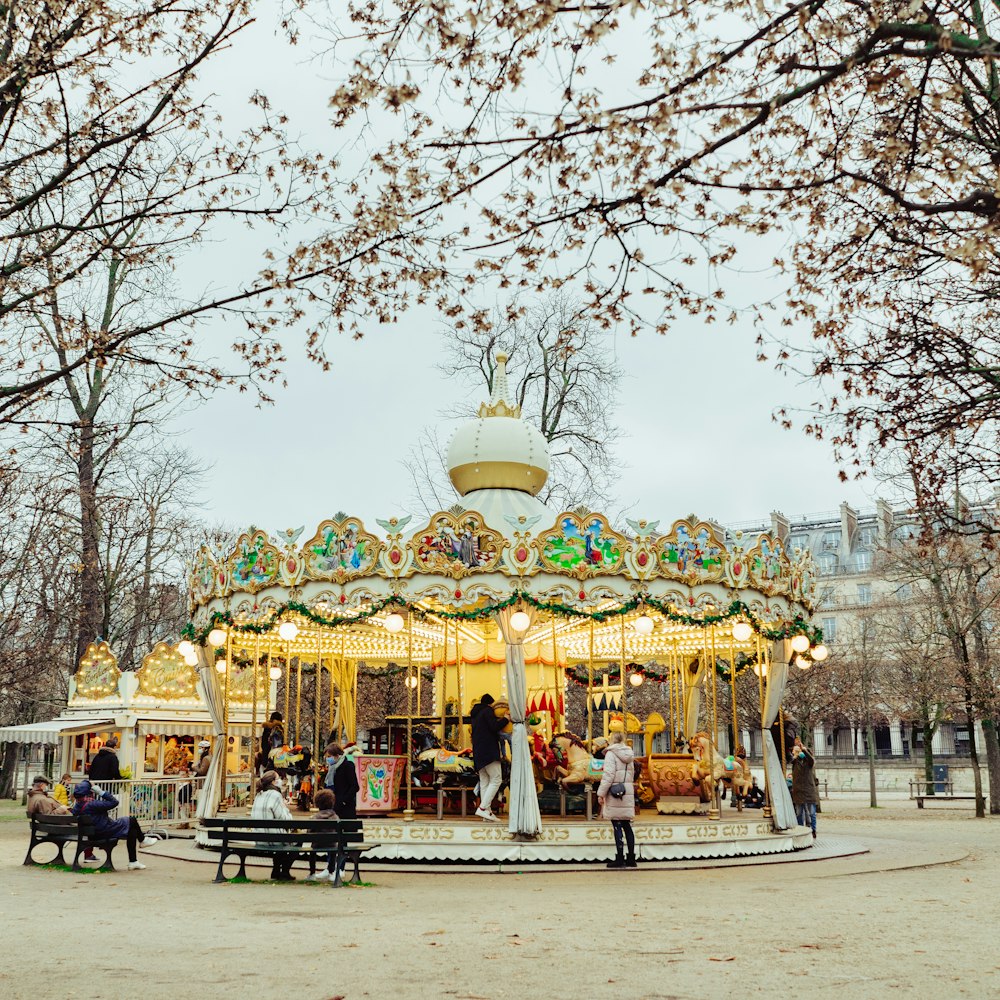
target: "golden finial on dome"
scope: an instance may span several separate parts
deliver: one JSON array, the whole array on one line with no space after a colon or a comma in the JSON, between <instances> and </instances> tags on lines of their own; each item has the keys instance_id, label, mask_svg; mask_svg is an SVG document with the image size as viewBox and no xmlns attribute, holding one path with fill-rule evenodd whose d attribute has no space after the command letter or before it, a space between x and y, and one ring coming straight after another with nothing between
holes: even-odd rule
<instances>
[{"instance_id":1,"label":"golden finial on dome","mask_svg":"<svg viewBox=\"0 0 1000 1000\"><path fill-rule=\"evenodd\" d=\"M506 368L508 356L501 352L496 355L497 364L493 380L493 388L489 403L481 403L478 413L479 418L494 417L504 417L519 418L521 414L521 407L510 402Z\"/></svg>"}]
</instances>

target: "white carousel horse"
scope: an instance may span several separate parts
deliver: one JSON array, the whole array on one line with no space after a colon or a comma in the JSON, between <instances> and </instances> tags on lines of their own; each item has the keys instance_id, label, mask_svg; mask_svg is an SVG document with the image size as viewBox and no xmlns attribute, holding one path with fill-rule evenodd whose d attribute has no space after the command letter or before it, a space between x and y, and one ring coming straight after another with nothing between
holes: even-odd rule
<instances>
[{"instance_id":1,"label":"white carousel horse","mask_svg":"<svg viewBox=\"0 0 1000 1000\"><path fill-rule=\"evenodd\" d=\"M752 776L745 759L745 751L739 746L735 755L724 758L718 751L707 732L701 731L690 738L690 747L695 759L691 774L696 778L709 778L713 786L720 781L729 786L739 804L752 786Z\"/></svg>"}]
</instances>

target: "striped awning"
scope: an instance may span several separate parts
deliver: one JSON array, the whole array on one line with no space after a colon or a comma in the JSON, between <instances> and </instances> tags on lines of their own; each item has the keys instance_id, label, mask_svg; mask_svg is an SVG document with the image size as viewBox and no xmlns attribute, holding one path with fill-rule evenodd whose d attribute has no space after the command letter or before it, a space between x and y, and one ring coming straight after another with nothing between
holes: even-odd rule
<instances>
[{"instance_id":1,"label":"striped awning","mask_svg":"<svg viewBox=\"0 0 1000 1000\"><path fill-rule=\"evenodd\" d=\"M186 719L176 720L149 720L140 718L138 723L140 734L145 735L187 736L210 737L214 735L214 727L210 721ZM246 736L251 735L251 725L230 723L229 729L230 735Z\"/></svg>"},{"instance_id":2,"label":"striped awning","mask_svg":"<svg viewBox=\"0 0 1000 1000\"><path fill-rule=\"evenodd\" d=\"M117 727L112 719L103 716L91 718L81 717L65 718L17 726L0 727L0 743L11 742L29 744L45 744L58 745L63 736L79 733L95 732Z\"/></svg>"}]
</instances>

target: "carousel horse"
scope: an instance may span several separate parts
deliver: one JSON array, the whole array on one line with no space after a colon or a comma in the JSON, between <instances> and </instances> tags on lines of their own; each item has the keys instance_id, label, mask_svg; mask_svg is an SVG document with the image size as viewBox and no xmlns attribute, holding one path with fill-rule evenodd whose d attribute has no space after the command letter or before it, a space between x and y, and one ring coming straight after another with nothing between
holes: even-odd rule
<instances>
[{"instance_id":1,"label":"carousel horse","mask_svg":"<svg viewBox=\"0 0 1000 1000\"><path fill-rule=\"evenodd\" d=\"M462 786L471 787L477 783L478 775L469 751L460 751L442 745L432 731L425 726L413 730L413 740L416 750L413 771L414 780L440 786Z\"/></svg>"},{"instance_id":2,"label":"carousel horse","mask_svg":"<svg viewBox=\"0 0 1000 1000\"><path fill-rule=\"evenodd\" d=\"M556 758L555 775L558 782L563 788L573 785L586 783L591 784L599 784L603 776L603 760L593 757L581 739L572 732L556 733L551 740L550 745Z\"/></svg>"},{"instance_id":3,"label":"carousel horse","mask_svg":"<svg viewBox=\"0 0 1000 1000\"><path fill-rule=\"evenodd\" d=\"M743 799L752 786L752 776L745 759L746 751L742 746L737 747L736 754L728 757L723 757L718 751L707 732L701 730L690 739L690 747L696 761L692 769L693 777L710 779L713 786L720 781L732 790L734 799L741 808Z\"/></svg>"}]
</instances>

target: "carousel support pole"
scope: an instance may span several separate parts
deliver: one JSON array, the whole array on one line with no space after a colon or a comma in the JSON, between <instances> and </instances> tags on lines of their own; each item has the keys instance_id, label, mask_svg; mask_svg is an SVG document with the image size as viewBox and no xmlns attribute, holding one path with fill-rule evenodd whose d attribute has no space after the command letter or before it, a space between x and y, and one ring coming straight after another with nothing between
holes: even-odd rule
<instances>
[{"instance_id":1,"label":"carousel support pole","mask_svg":"<svg viewBox=\"0 0 1000 1000\"><path fill-rule=\"evenodd\" d=\"M295 736L294 745L301 745L301 703L302 681L302 655L300 654L298 658L296 677L296 697L295 720Z\"/></svg>"},{"instance_id":2,"label":"carousel support pole","mask_svg":"<svg viewBox=\"0 0 1000 1000\"><path fill-rule=\"evenodd\" d=\"M621 663L619 677L621 688L621 698L620 702L622 718L623 732L625 734L626 742L630 742L628 736L626 693L627 682L625 616L623 613L620 617L620 649Z\"/></svg>"},{"instance_id":3,"label":"carousel support pole","mask_svg":"<svg viewBox=\"0 0 1000 1000\"><path fill-rule=\"evenodd\" d=\"M558 657L555 620L553 617L551 634L552 640L553 661L552 674L552 695L554 699L554 711L552 715L553 723L553 732L563 730L562 715L559 705L559 692L556 680L558 668ZM541 652L539 649L539 661L541 664Z\"/></svg>"},{"instance_id":4,"label":"carousel support pole","mask_svg":"<svg viewBox=\"0 0 1000 1000\"><path fill-rule=\"evenodd\" d=\"M229 764L228 760L229 738L230 693L231 655L232 645L232 630L227 630L225 657L223 713L223 722L224 728L223 739L222 780L220 808L227 798Z\"/></svg>"},{"instance_id":5,"label":"carousel support pole","mask_svg":"<svg viewBox=\"0 0 1000 1000\"><path fill-rule=\"evenodd\" d=\"M674 701L675 695L676 673L676 642L674 642L667 662L668 678L668 714L670 739L668 752L675 752L674 740L676 732L675 723L675 705Z\"/></svg>"},{"instance_id":6,"label":"carousel support pole","mask_svg":"<svg viewBox=\"0 0 1000 1000\"><path fill-rule=\"evenodd\" d=\"M759 712L761 731L761 752L762 764L765 760L765 748L763 740L763 725L765 700L764 683L765 666L760 635L756 632L756 651L757 667L756 672L758 676L760 705ZM770 783L766 781L765 785L766 805L762 811L763 817L770 818L773 814L771 803ZM767 773L766 764L764 764L766 773Z\"/></svg>"},{"instance_id":7,"label":"carousel support pole","mask_svg":"<svg viewBox=\"0 0 1000 1000\"><path fill-rule=\"evenodd\" d=\"M314 679L314 693L315 697L313 731L313 743L314 747L313 762L314 773L318 768L318 764L323 746L321 742L322 696L322 659L323 653L322 634L322 627L318 628L316 668Z\"/></svg>"},{"instance_id":8,"label":"carousel support pole","mask_svg":"<svg viewBox=\"0 0 1000 1000\"><path fill-rule=\"evenodd\" d=\"M735 652L734 643L730 640L729 648L730 652L730 675L731 697L733 740L733 753L735 754L740 746L738 713L737 706L736 673Z\"/></svg>"},{"instance_id":9,"label":"carousel support pole","mask_svg":"<svg viewBox=\"0 0 1000 1000\"><path fill-rule=\"evenodd\" d=\"M594 676L594 622L591 618L589 625L589 646L588 669L587 706L587 733L588 745L592 744L593 738L593 698Z\"/></svg>"},{"instance_id":10,"label":"carousel support pole","mask_svg":"<svg viewBox=\"0 0 1000 1000\"><path fill-rule=\"evenodd\" d=\"M459 629L456 621L455 632L455 641L457 686L459 703L458 714L458 737L459 749L465 748L466 744L464 717L464 682L462 665L460 655Z\"/></svg>"},{"instance_id":11,"label":"carousel support pole","mask_svg":"<svg viewBox=\"0 0 1000 1000\"><path fill-rule=\"evenodd\" d=\"M440 726L439 740L443 748L446 738L447 722L446 718L448 701L447 693L448 622L445 618L443 625L443 651L441 667L440 700L439 704L441 721Z\"/></svg>"},{"instance_id":12,"label":"carousel support pole","mask_svg":"<svg viewBox=\"0 0 1000 1000\"><path fill-rule=\"evenodd\" d=\"M712 734L711 743L713 750L713 754L722 754L717 745L719 741L718 722L717 689L717 659L715 625L709 625L709 634L711 641L711 657L709 662L711 673L711 704ZM721 798L717 781L714 788L715 819L721 818ZM714 758L712 762L714 769Z\"/></svg>"},{"instance_id":13,"label":"carousel support pole","mask_svg":"<svg viewBox=\"0 0 1000 1000\"><path fill-rule=\"evenodd\" d=\"M252 692L251 729L249 742L250 772L248 791L248 803L252 805L255 793L256 757L256 750L255 746L256 738L257 716L259 685L260 655L260 636L258 632L255 637L253 687Z\"/></svg>"},{"instance_id":14,"label":"carousel support pole","mask_svg":"<svg viewBox=\"0 0 1000 1000\"><path fill-rule=\"evenodd\" d=\"M407 640L408 652L406 673L408 710L407 717L407 760L406 765L407 771L406 808L403 814L403 822L412 822L414 818L414 812L412 804L412 767L413 753L412 740L413 700L414 688L411 682L413 678L412 645L412 610L407 610Z\"/></svg>"},{"instance_id":15,"label":"carousel support pole","mask_svg":"<svg viewBox=\"0 0 1000 1000\"><path fill-rule=\"evenodd\" d=\"M779 707L779 720L781 747L781 757L782 773L784 776L787 772L786 753L785 724L783 705Z\"/></svg>"},{"instance_id":16,"label":"carousel support pole","mask_svg":"<svg viewBox=\"0 0 1000 1000\"><path fill-rule=\"evenodd\" d=\"M287 740L289 720L291 677L290 671L291 649L291 645L290 641L286 641L285 646L285 661L284 694L283 729Z\"/></svg>"}]
</instances>

